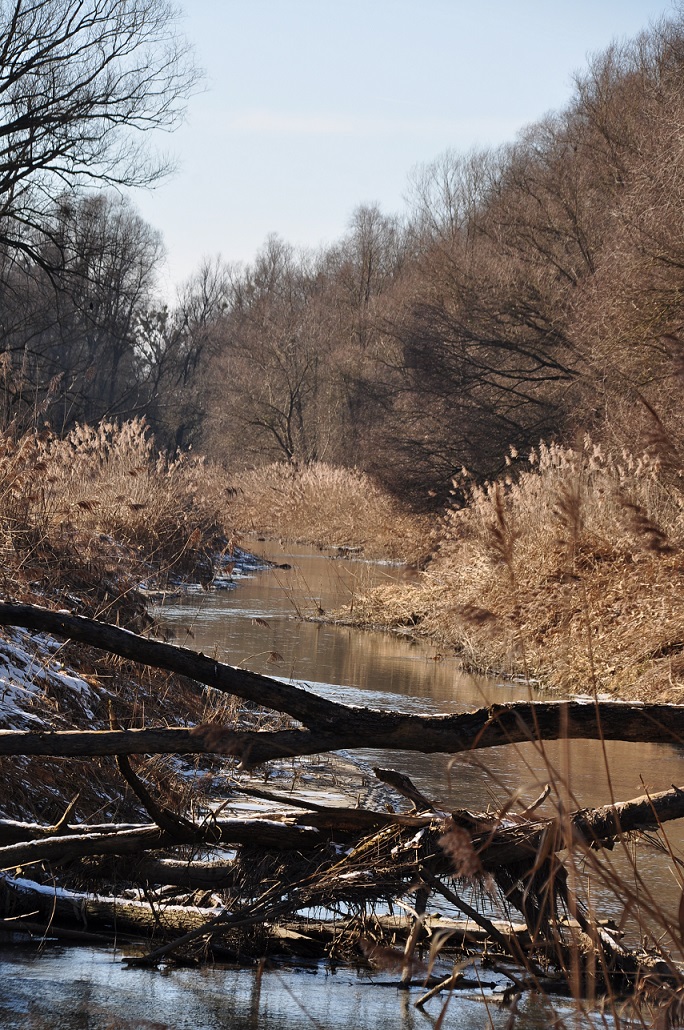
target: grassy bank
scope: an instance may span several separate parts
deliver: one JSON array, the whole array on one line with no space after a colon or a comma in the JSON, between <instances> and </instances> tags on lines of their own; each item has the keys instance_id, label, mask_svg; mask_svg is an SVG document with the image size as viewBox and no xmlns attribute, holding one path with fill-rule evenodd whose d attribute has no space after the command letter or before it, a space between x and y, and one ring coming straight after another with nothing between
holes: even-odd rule
<instances>
[{"instance_id":1,"label":"grassy bank","mask_svg":"<svg viewBox=\"0 0 684 1030\"><path fill-rule=\"evenodd\" d=\"M684 493L677 463L664 456L609 455L588 439L577 449L544 446L523 463L512 454L510 475L497 482L469 490L468 506L450 511L444 519L439 547L419 586L382 588L354 605L354 620L397 627L411 627L460 652L470 667L527 676L564 689L607 692L621 696L681 701L684 685Z\"/></svg>"},{"instance_id":2,"label":"grassy bank","mask_svg":"<svg viewBox=\"0 0 684 1030\"><path fill-rule=\"evenodd\" d=\"M120 426L104 423L96 427L78 427L63 440L51 434L28 433L16 439L10 432L0 437L0 592L3 598L61 608L140 631L151 623L144 600L138 589L141 583L177 576L203 580L210 578L215 551L230 546L232 532L225 478L198 458L169 461L158 453L143 421L135 420ZM189 682L160 671L144 670L90 649L15 630L0 636L0 728L31 729L106 728L112 719L119 727L192 723L219 717L230 722L237 718L232 699L212 697ZM99 810L130 812L136 803L119 775L114 759L70 763L67 777L58 761L1 759L5 789L3 812L15 816L60 819L67 802L78 792L77 815L86 817ZM184 810L192 780L177 775L173 760L157 758L142 765L145 777L173 809Z\"/></svg>"},{"instance_id":3,"label":"grassy bank","mask_svg":"<svg viewBox=\"0 0 684 1030\"><path fill-rule=\"evenodd\" d=\"M413 515L366 474L354 469L339 468L317 462L302 466L293 464L277 463L242 474L233 484L235 495L230 514L239 531L319 546L358 549L366 558L398 560L417 565L426 558L432 546L429 520Z\"/></svg>"},{"instance_id":4,"label":"grassy bank","mask_svg":"<svg viewBox=\"0 0 684 1030\"><path fill-rule=\"evenodd\" d=\"M172 462L155 452L154 442L141 419L119 425L103 423L96 427L78 427L63 440L49 433L28 433L16 440L10 433L0 437L0 546L3 560L0 587L4 595L24 600L72 592L90 614L100 613L100 605L114 604L125 611L125 600L141 580L153 575L210 575L210 553L230 539L228 496L223 478L200 459L181 458Z\"/></svg>"}]
</instances>

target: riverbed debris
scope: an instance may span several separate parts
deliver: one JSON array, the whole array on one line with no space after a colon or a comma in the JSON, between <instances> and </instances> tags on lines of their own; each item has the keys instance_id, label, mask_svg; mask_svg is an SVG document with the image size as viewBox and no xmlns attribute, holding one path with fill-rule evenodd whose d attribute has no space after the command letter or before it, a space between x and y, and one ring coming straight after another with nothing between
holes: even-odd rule
<instances>
[{"instance_id":1,"label":"riverbed debris","mask_svg":"<svg viewBox=\"0 0 684 1030\"><path fill-rule=\"evenodd\" d=\"M545 810L550 784L532 801L507 802L486 812L455 810L427 796L400 770L374 768L377 785L392 792L392 805L340 805L253 786L244 770L268 759L298 756L369 744L389 750L462 751L567 736L680 742L684 737L684 706L569 702L517 703L454 716L409 716L342 705L298 687L227 666L196 653L64 612L0 603L0 622L67 637L151 665L169 669L297 720L286 728L243 731L217 724L172 728L0 731L1 755L116 756L120 775L147 814L147 822L72 822L70 810L51 825L0 819L0 931L40 939L127 941L129 963L141 965L213 960L249 963L285 954L308 960L351 961L398 972L397 986L423 985L419 1004L467 984L494 969L503 993L537 990L580 997L642 997L671 1008L684 983L681 964L682 918L660 912L661 939L635 940L627 924L636 904L648 911L649 896L632 897L625 884L625 925L602 921L577 885L577 869L590 869L600 883L613 874L601 867L605 852L639 834L657 833L667 821L684 817L684 786L593 809ZM235 798L260 800L260 810L230 815L226 801L197 813L177 811L158 798L127 756L158 751L181 755L204 753L231 764Z\"/></svg>"}]
</instances>

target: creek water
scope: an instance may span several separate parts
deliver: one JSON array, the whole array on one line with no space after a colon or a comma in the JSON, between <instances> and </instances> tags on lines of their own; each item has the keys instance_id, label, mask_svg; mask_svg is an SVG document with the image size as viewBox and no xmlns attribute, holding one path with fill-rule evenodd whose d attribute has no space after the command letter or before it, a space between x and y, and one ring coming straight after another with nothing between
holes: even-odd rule
<instances>
[{"instance_id":1,"label":"creek water","mask_svg":"<svg viewBox=\"0 0 684 1030\"><path fill-rule=\"evenodd\" d=\"M443 654L433 643L310 620L344 604L351 605L366 589L410 575L399 568L317 553L307 548L260 544L254 549L278 564L241 578L233 590L185 595L166 604L157 614L174 640L233 664L298 682L339 701L395 710L443 713L536 696L528 685L464 674L455 658ZM278 969L262 974L236 969L174 970L152 973L123 967L119 953L54 947L0 949L0 1027L130 1028L264 1028L336 1027L413 1029L426 1019L412 1007L413 994L382 986L383 977L349 971ZM522 809L550 781L555 785L545 811L560 801L567 808L604 804L681 784L684 752L675 746L574 741L489 749L473 757L358 751L346 755L364 768L377 764L402 771L441 806L480 810L512 803ZM597 913L620 921L630 935L643 934L654 922L648 909L657 907L676 920L681 888L674 861L683 851L684 828L679 821L667 826L670 853L635 843L602 857L602 873L588 867L574 872ZM444 1027L504 1027L510 1013L481 999L459 996L452 1000ZM529 1030L550 1025L545 1002L526 996L515 1025ZM434 998L428 1009L435 1018L443 1002Z\"/></svg>"}]
</instances>

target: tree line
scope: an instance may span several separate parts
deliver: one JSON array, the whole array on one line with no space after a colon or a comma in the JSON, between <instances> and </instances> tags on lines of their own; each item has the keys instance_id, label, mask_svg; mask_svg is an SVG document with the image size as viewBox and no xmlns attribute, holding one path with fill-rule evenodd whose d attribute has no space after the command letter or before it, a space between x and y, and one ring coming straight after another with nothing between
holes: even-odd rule
<instances>
[{"instance_id":1,"label":"tree line","mask_svg":"<svg viewBox=\"0 0 684 1030\"><path fill-rule=\"evenodd\" d=\"M500 473L511 446L521 452L545 439L590 431L623 448L676 447L680 437L684 246L684 16L680 14L590 59L564 109L546 116L506 146L462 154L448 152L412 174L406 211L390 216L372 204L357 207L342 238L318 251L300 251L272 236L249 265L205 262L170 306L158 302L154 279L164 252L161 238L114 187L153 182L166 168L150 153L144 129L173 126L198 79L187 50L174 28L173 11L161 0L47 0L0 3L0 394L2 425L22 427L44 421L59 431L80 422L145 414L161 446L171 451L193 445L235 470L278 460L354 465L368 471L420 509L443 502L463 467L480 479Z\"/></svg>"}]
</instances>

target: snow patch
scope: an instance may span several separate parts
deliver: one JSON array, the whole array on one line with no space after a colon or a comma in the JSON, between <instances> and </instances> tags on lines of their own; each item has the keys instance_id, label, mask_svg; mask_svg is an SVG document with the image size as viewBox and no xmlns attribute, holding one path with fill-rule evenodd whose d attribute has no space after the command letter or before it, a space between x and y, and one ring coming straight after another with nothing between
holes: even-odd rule
<instances>
[{"instance_id":1,"label":"snow patch","mask_svg":"<svg viewBox=\"0 0 684 1030\"><path fill-rule=\"evenodd\" d=\"M0 638L0 727L7 729L51 729L50 717L59 709L66 693L71 705L75 701L79 711L89 722L95 718L91 705L95 698L94 689L87 681L64 668L55 657L62 645L57 641L43 634L33 635L24 630L16 629Z\"/></svg>"}]
</instances>

